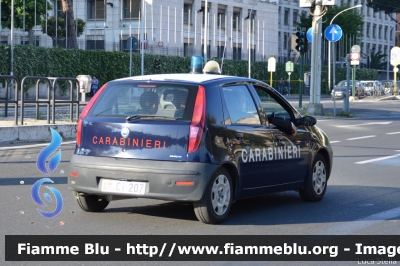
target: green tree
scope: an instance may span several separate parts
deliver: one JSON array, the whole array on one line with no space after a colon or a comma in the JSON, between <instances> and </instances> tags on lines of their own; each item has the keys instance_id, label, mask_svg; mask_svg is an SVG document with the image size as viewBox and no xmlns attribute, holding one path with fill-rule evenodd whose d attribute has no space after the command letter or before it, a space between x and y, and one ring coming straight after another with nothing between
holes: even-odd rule
<instances>
[{"instance_id":1,"label":"green tree","mask_svg":"<svg viewBox=\"0 0 400 266\"><path fill-rule=\"evenodd\" d=\"M14 0L14 27L22 29L28 31L29 41L30 45L34 43L33 36L33 29L35 25L40 25L44 19L46 14L46 0ZM1 24L3 28L11 29L11 0L1 0ZM50 2L47 2L47 10L52 10L52 6ZM36 23L35 20L35 2L36 4Z\"/></svg>"},{"instance_id":2,"label":"green tree","mask_svg":"<svg viewBox=\"0 0 400 266\"><path fill-rule=\"evenodd\" d=\"M386 54L382 54L381 50L375 53L372 50L369 58L370 60L370 64L369 68L372 69L386 69L387 63L388 62L384 59L388 56Z\"/></svg>"},{"instance_id":3,"label":"green tree","mask_svg":"<svg viewBox=\"0 0 400 266\"><path fill-rule=\"evenodd\" d=\"M399 13L400 13L400 0L372 0L366 2L366 5L374 9L374 12L378 12L382 11L386 14L393 20L397 22L396 18L392 17L392 14Z\"/></svg>"},{"instance_id":4,"label":"green tree","mask_svg":"<svg viewBox=\"0 0 400 266\"><path fill-rule=\"evenodd\" d=\"M334 23L340 26L344 34L349 34L354 35L358 37L362 37L362 31L364 22L363 19L363 15L359 13L356 9L352 9L344 12L335 18ZM323 20L322 27L322 31L325 31L331 21L333 17L341 11L350 7L347 5L342 6L331 6L326 14L322 19ZM312 26L312 16L306 16L302 15L300 18L300 23L298 24L300 27L309 28Z\"/></svg>"},{"instance_id":5,"label":"green tree","mask_svg":"<svg viewBox=\"0 0 400 266\"><path fill-rule=\"evenodd\" d=\"M61 0L62 4L63 11L65 15L67 22L67 26L66 24L67 30L67 37L69 41L68 40L67 48L77 48L77 37L75 33L76 32L74 15L73 8L73 0Z\"/></svg>"},{"instance_id":6,"label":"green tree","mask_svg":"<svg viewBox=\"0 0 400 266\"><path fill-rule=\"evenodd\" d=\"M363 15L356 9L352 9L339 14L332 23L340 26L343 32L343 38L342 36L343 43L347 44L347 47L342 47L343 51L345 51L345 55L350 50L350 46L354 44L354 39L359 40L362 36L364 22L363 19ZM350 7L348 5L344 5L342 6L330 6L326 14L322 19L322 32L324 33L325 30L329 25L333 17L340 12ZM312 26L312 16L306 16L302 15L300 18L300 23L298 23L298 26L308 29ZM336 52L337 56L339 55L339 52Z\"/></svg>"},{"instance_id":7,"label":"green tree","mask_svg":"<svg viewBox=\"0 0 400 266\"><path fill-rule=\"evenodd\" d=\"M68 38L66 38L66 32L67 34L66 27L66 23L65 18L61 17L58 17L57 22L57 28L56 25L56 21L55 17L49 17L47 23L47 31L46 33L46 28L45 21L42 21L42 32L52 38L54 42L56 45L60 45L60 40L61 41L64 41L69 40L63 45L61 44L63 47L70 48L77 48L76 46L74 47L74 41L76 44L76 37L77 37L81 36L85 29L86 22L81 19L76 19L74 22L74 27L76 30L76 23L78 23L77 30L77 32L72 32L75 37L74 39L70 39L70 35L68 32Z\"/></svg>"}]
</instances>

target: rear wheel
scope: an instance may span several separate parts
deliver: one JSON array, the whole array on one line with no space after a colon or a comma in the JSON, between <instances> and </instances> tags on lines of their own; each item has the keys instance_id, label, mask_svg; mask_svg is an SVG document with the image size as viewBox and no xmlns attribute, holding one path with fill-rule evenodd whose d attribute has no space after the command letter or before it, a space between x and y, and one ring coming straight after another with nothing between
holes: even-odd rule
<instances>
[{"instance_id":1,"label":"rear wheel","mask_svg":"<svg viewBox=\"0 0 400 266\"><path fill-rule=\"evenodd\" d=\"M315 158L312 166L312 170L309 175L307 181L306 187L299 191L300 196L303 200L312 202L319 201L322 199L326 191L327 185L327 177L328 179L326 163L324 158L321 154L317 154Z\"/></svg>"},{"instance_id":2,"label":"rear wheel","mask_svg":"<svg viewBox=\"0 0 400 266\"><path fill-rule=\"evenodd\" d=\"M196 216L198 220L208 224L217 224L223 222L227 217L231 208L232 200L232 183L230 175L227 170L221 168L214 174L209 184L203 197L200 201L194 203L194 209Z\"/></svg>"},{"instance_id":3,"label":"rear wheel","mask_svg":"<svg viewBox=\"0 0 400 266\"><path fill-rule=\"evenodd\" d=\"M96 195L79 195L77 191L73 191L73 195L79 207L83 210L89 212L98 212L102 211L108 206L109 202L105 197L101 197Z\"/></svg>"}]
</instances>

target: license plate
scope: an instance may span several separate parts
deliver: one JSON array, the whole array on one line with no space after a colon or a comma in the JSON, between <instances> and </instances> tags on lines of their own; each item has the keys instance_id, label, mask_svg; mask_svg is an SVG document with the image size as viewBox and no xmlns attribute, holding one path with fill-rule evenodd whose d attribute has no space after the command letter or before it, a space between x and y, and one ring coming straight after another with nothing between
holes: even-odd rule
<instances>
[{"instance_id":1,"label":"license plate","mask_svg":"<svg viewBox=\"0 0 400 266\"><path fill-rule=\"evenodd\" d=\"M120 193L136 195L143 195L146 193L148 184L149 183L143 182L123 181L119 180L101 179L100 184L100 190L103 192L109 192Z\"/></svg>"}]
</instances>

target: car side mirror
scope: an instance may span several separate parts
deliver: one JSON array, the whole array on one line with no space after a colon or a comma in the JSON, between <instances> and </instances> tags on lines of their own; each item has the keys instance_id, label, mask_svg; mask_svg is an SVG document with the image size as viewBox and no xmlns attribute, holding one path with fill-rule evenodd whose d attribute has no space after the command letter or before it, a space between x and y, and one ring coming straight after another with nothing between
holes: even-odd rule
<instances>
[{"instance_id":1,"label":"car side mirror","mask_svg":"<svg viewBox=\"0 0 400 266\"><path fill-rule=\"evenodd\" d=\"M304 117L296 119L296 125L313 126L317 123L317 119L315 117L311 116L304 116Z\"/></svg>"}]
</instances>

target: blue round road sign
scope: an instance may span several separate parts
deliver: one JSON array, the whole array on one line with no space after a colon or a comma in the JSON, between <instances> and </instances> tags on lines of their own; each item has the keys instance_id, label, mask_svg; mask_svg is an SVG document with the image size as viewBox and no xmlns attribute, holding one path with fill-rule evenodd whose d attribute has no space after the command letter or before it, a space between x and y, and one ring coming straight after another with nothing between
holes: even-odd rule
<instances>
[{"instance_id":1,"label":"blue round road sign","mask_svg":"<svg viewBox=\"0 0 400 266\"><path fill-rule=\"evenodd\" d=\"M312 40L312 36L313 32L312 34L312 28L309 28L306 34L306 35L308 42L310 42L311 44Z\"/></svg>"},{"instance_id":2,"label":"blue round road sign","mask_svg":"<svg viewBox=\"0 0 400 266\"><path fill-rule=\"evenodd\" d=\"M325 31L325 37L328 41L333 42L337 42L341 38L343 34L342 30L339 25L333 24L329 26L328 26Z\"/></svg>"}]
</instances>

